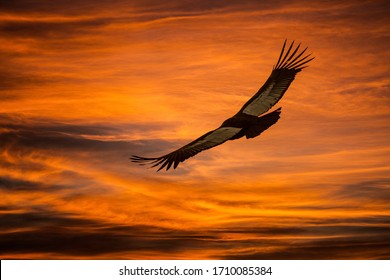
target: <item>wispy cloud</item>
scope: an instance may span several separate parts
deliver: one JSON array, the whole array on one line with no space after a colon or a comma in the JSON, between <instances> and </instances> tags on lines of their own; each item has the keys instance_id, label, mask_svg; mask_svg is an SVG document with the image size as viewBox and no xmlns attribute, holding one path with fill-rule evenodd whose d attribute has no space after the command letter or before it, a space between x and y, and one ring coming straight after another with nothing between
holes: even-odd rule
<instances>
[{"instance_id":1,"label":"wispy cloud","mask_svg":"<svg viewBox=\"0 0 390 280\"><path fill-rule=\"evenodd\" d=\"M98 1L40 1L3 2L0 15L0 53L3 59L0 68L0 250L2 258L123 258L320 259L384 259L389 258L389 122L389 27L386 1L205 1ZM257 139L231 141L188 160L173 172L158 173L130 162L130 155L158 156L176 149L219 125L242 106L268 77L285 38L302 42L317 58L299 74L281 102L283 114L279 122Z\"/></svg>"}]
</instances>

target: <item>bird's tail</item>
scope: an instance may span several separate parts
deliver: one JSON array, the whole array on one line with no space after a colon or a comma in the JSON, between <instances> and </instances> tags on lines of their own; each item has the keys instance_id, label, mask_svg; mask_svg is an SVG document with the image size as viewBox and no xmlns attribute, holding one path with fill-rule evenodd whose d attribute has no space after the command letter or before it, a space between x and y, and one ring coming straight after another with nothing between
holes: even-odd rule
<instances>
[{"instance_id":1,"label":"bird's tail","mask_svg":"<svg viewBox=\"0 0 390 280\"><path fill-rule=\"evenodd\" d=\"M263 132L276 123L280 117L281 112L281 108L279 108L269 113L258 118L258 120L256 124L249 127L246 131L245 135L247 139L252 138L258 136Z\"/></svg>"}]
</instances>

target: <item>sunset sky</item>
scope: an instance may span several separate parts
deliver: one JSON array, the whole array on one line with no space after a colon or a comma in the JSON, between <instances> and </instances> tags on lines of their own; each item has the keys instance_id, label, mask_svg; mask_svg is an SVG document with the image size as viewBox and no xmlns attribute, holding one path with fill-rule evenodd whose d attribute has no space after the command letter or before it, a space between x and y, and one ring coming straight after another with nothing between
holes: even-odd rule
<instances>
[{"instance_id":1,"label":"sunset sky","mask_svg":"<svg viewBox=\"0 0 390 280\"><path fill-rule=\"evenodd\" d=\"M323 259L390 259L390 254L390 1L345 1L280 1L190 1L174 0L86 1L17 0L0 3L0 259ZM154 157L168 153L218 127L227 118L235 114L266 80L276 62L285 39L300 42L316 57L296 78L279 104L282 108L281 119L259 137L228 142L184 162L175 170L157 172L130 162L130 155Z\"/></svg>"}]
</instances>

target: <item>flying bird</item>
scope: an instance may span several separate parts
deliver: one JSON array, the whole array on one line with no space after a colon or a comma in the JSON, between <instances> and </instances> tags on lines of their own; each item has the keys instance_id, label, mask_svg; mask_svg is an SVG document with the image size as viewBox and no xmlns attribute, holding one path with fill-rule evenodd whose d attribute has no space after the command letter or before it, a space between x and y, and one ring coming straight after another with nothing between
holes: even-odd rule
<instances>
[{"instance_id":1,"label":"flying bird","mask_svg":"<svg viewBox=\"0 0 390 280\"><path fill-rule=\"evenodd\" d=\"M130 159L134 162L142 165L146 164L150 164L154 167L158 167L158 172L165 167L167 171L173 166L174 170L182 162L205 150L218 146L229 140L235 140L245 136L247 139L256 137L276 123L280 117L281 108L276 109L270 113L263 115L281 99L294 79L297 73L309 66L306 64L315 58L311 54L305 55L307 48L299 52L300 44L294 48L294 40L290 45L286 51L286 46L287 40L285 40L279 57L277 62L274 66L268 79L253 97L247 101L237 114L230 118L224 121L220 127L207 133L188 144L168 154L159 157L151 158L132 155Z\"/></svg>"}]
</instances>

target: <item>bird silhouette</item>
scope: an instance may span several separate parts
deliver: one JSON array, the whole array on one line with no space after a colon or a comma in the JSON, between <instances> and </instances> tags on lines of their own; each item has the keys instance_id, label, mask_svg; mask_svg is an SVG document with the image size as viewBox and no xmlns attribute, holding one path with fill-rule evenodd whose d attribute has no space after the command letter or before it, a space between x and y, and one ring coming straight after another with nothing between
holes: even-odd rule
<instances>
[{"instance_id":1,"label":"bird silhouette","mask_svg":"<svg viewBox=\"0 0 390 280\"><path fill-rule=\"evenodd\" d=\"M315 58L311 54L305 55L307 48L299 52L300 44L293 49L294 40L285 52L287 40L285 40L279 57L277 62L274 66L268 79L253 97L246 102L239 112L232 117L224 121L220 127L207 133L188 144L168 154L159 157L151 158L132 155L130 159L134 162L142 165L151 164L151 167L158 167L158 171L164 168L168 171L172 166L175 170L179 164L189 158L203 151L222 144L227 141L238 139L244 136L248 139L256 137L276 123L280 117L281 112L281 108L276 109L270 113L263 115L281 99L294 79L297 73L309 66L306 64Z\"/></svg>"}]
</instances>

